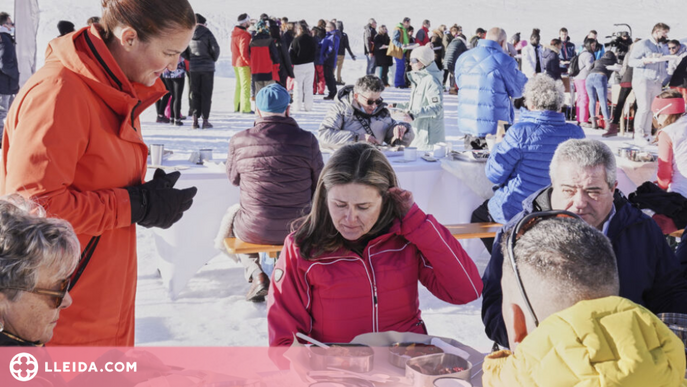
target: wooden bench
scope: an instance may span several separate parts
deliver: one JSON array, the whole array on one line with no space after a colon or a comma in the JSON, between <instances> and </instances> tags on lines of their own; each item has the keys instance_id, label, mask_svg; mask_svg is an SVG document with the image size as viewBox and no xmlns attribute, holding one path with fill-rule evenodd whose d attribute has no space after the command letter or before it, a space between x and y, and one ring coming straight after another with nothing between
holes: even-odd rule
<instances>
[{"instance_id":1,"label":"wooden bench","mask_svg":"<svg viewBox=\"0 0 687 387\"><path fill-rule=\"evenodd\" d=\"M248 243L241 240L237 238L224 238L224 244L228 252L234 254L243 254L258 253L262 252L267 253L269 257L273 258L277 258L277 254L282 251L282 245L265 245Z\"/></svg>"},{"instance_id":2,"label":"wooden bench","mask_svg":"<svg viewBox=\"0 0 687 387\"><path fill-rule=\"evenodd\" d=\"M453 236L457 239L490 238L494 238L496 234L501 228L503 224L497 223L471 223L467 224L447 225L445 227L450 230ZM278 253L282 250L283 245L268 245L254 244L242 241L237 238L224 238L224 244L228 252L234 254L267 253L269 257L276 258ZM679 230L681 236L682 230Z\"/></svg>"},{"instance_id":3,"label":"wooden bench","mask_svg":"<svg viewBox=\"0 0 687 387\"><path fill-rule=\"evenodd\" d=\"M499 223L493 223L485 222L483 223L475 223L451 225L445 225L446 228L451 231L452 235L457 239L489 238L494 238L497 232L501 229L503 225Z\"/></svg>"}]
</instances>

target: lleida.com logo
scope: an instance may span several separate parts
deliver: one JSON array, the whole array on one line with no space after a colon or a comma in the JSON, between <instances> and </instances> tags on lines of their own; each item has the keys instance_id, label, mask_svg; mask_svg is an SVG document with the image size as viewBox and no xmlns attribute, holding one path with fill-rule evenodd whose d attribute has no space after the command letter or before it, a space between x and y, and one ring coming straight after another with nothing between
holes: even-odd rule
<instances>
[{"instance_id":1,"label":"lleida.com logo","mask_svg":"<svg viewBox=\"0 0 687 387\"><path fill-rule=\"evenodd\" d=\"M9 366L11 375L17 380L23 382L30 381L37 375L38 371L38 363L35 357L30 354L26 353L19 353L13 357L11 361Z\"/></svg>"}]
</instances>

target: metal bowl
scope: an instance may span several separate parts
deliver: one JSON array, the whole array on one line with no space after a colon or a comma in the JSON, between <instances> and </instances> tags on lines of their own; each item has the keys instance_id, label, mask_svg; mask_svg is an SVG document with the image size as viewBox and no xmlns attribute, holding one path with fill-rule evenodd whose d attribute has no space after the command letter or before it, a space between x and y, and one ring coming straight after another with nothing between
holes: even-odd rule
<instances>
[{"instance_id":1,"label":"metal bowl","mask_svg":"<svg viewBox=\"0 0 687 387\"><path fill-rule=\"evenodd\" d=\"M452 378L466 380L470 380L472 365L469 361L459 356L447 353L441 353L417 357L407 361L406 366L406 377L412 381L412 386L419 387L432 386L435 380L445 378ZM455 367L462 367L462 371L443 373L439 370L450 369Z\"/></svg>"},{"instance_id":2,"label":"metal bowl","mask_svg":"<svg viewBox=\"0 0 687 387\"><path fill-rule=\"evenodd\" d=\"M333 367L360 373L370 372L373 368L374 352L372 348L366 345L346 343L327 343L331 348L323 348L312 346L308 352L310 359L310 366L315 370L325 370L329 367Z\"/></svg>"},{"instance_id":3,"label":"metal bowl","mask_svg":"<svg viewBox=\"0 0 687 387\"><path fill-rule=\"evenodd\" d=\"M440 354L444 352L439 347L429 344L409 342L396 342L398 343L393 343L389 349L389 363L399 368L405 368L407 361L415 357L431 354ZM412 355L405 354L407 348L413 346L417 348L419 352L425 352ZM422 350L426 348L426 351Z\"/></svg>"}]
</instances>

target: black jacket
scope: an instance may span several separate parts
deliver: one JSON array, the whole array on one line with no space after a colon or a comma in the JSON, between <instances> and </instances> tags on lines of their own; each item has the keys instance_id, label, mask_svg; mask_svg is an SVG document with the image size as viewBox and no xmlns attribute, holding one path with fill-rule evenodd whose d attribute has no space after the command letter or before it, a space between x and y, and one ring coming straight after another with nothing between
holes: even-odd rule
<instances>
[{"instance_id":1,"label":"black jacket","mask_svg":"<svg viewBox=\"0 0 687 387\"><path fill-rule=\"evenodd\" d=\"M19 91L19 73L14 39L9 33L3 32L0 35L0 94L6 95L15 94Z\"/></svg>"},{"instance_id":2,"label":"black jacket","mask_svg":"<svg viewBox=\"0 0 687 387\"><path fill-rule=\"evenodd\" d=\"M377 34L374 39L374 48L375 66L393 66L393 60L391 56L386 56L387 48L382 49L381 47L385 45L387 46L391 43L390 37L386 34Z\"/></svg>"},{"instance_id":3,"label":"black jacket","mask_svg":"<svg viewBox=\"0 0 687 387\"><path fill-rule=\"evenodd\" d=\"M561 74L560 61L559 54L548 47L545 47L542 52L542 61L541 65L543 72L544 72L551 77L556 80L562 80Z\"/></svg>"},{"instance_id":4,"label":"black jacket","mask_svg":"<svg viewBox=\"0 0 687 387\"><path fill-rule=\"evenodd\" d=\"M369 24L364 27L363 41L364 45L364 51L365 55L367 55L374 52L374 39L377 34L376 29Z\"/></svg>"},{"instance_id":5,"label":"black jacket","mask_svg":"<svg viewBox=\"0 0 687 387\"><path fill-rule=\"evenodd\" d=\"M345 55L345 51L348 50L348 52L351 58L355 58L355 56L351 51L351 49L349 43L349 39L347 33L341 32L341 38L339 44L338 55L341 56L341 55Z\"/></svg>"},{"instance_id":6,"label":"black jacket","mask_svg":"<svg viewBox=\"0 0 687 387\"><path fill-rule=\"evenodd\" d=\"M277 50L278 54L279 74L279 80L277 80L282 86L286 87L287 77L295 78L293 71L293 67L290 56L288 52L287 46L285 46L281 39L275 39L275 46Z\"/></svg>"},{"instance_id":7,"label":"black jacket","mask_svg":"<svg viewBox=\"0 0 687 387\"><path fill-rule=\"evenodd\" d=\"M296 65L314 62L316 60L317 48L317 43L313 37L305 33L293 39L289 51L292 64Z\"/></svg>"},{"instance_id":8,"label":"black jacket","mask_svg":"<svg viewBox=\"0 0 687 387\"><path fill-rule=\"evenodd\" d=\"M687 88L687 57L684 57L678 65L669 82L669 86L676 87Z\"/></svg>"},{"instance_id":9,"label":"black jacket","mask_svg":"<svg viewBox=\"0 0 687 387\"><path fill-rule=\"evenodd\" d=\"M684 273L684 269L667 243L660 229L654 220L632 205L617 189L614 195L615 214L610 222L607 234L617 259L620 287L619 295L645 307L655 314L666 312L687 313L687 280ZM526 215L536 211L551 210L550 198L551 188L550 186L532 194L523 203L523 211L517 215L497 234L491 259L483 275L484 288L483 293L482 318L487 336L503 346L508 346L508 339L501 311L502 299L501 279L504 256L500 248L503 230L508 230Z\"/></svg>"},{"instance_id":10,"label":"black jacket","mask_svg":"<svg viewBox=\"0 0 687 387\"><path fill-rule=\"evenodd\" d=\"M458 59L462 54L468 50L468 49L463 40L459 38L454 38L449 44L446 50L444 57L444 68L448 69L452 74L455 70L455 64Z\"/></svg>"},{"instance_id":11,"label":"black jacket","mask_svg":"<svg viewBox=\"0 0 687 387\"><path fill-rule=\"evenodd\" d=\"M186 52L182 56L189 61L189 70L192 72L215 72L215 63L218 59L220 54L220 48L212 32L206 27L202 25L198 25L195 30L193 37Z\"/></svg>"},{"instance_id":12,"label":"black jacket","mask_svg":"<svg viewBox=\"0 0 687 387\"><path fill-rule=\"evenodd\" d=\"M607 66L611 66L617 64L617 59L614 53L610 51L604 53L602 57L594 62L593 66L590 72L590 74L596 73L605 75L609 79L613 71L606 68Z\"/></svg>"},{"instance_id":13,"label":"black jacket","mask_svg":"<svg viewBox=\"0 0 687 387\"><path fill-rule=\"evenodd\" d=\"M443 46L442 40L442 36L435 33L432 33L430 40L430 44L434 52L435 58L435 62L439 70L444 70L443 59L445 54L445 50Z\"/></svg>"}]
</instances>

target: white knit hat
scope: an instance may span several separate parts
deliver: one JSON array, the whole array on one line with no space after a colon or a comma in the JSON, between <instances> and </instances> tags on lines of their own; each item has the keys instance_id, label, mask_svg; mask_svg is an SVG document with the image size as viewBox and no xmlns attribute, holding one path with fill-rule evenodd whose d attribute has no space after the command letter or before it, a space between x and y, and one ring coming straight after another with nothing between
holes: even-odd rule
<instances>
[{"instance_id":1,"label":"white knit hat","mask_svg":"<svg viewBox=\"0 0 687 387\"><path fill-rule=\"evenodd\" d=\"M429 66L435 59L435 55L434 52L429 44L415 49L412 49L410 57L411 59L415 58L425 66Z\"/></svg>"}]
</instances>

